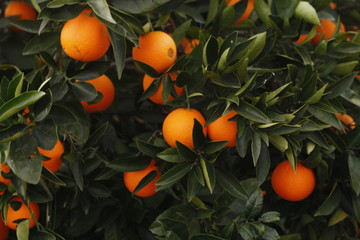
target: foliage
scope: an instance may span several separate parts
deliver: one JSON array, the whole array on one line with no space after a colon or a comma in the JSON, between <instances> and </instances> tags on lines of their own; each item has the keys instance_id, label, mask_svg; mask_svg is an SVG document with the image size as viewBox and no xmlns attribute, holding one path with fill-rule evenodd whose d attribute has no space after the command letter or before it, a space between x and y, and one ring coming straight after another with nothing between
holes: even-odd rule
<instances>
[{"instance_id":1,"label":"foliage","mask_svg":"<svg viewBox=\"0 0 360 240\"><path fill-rule=\"evenodd\" d=\"M276 0L255 0L255 9L248 20L239 25L233 24L245 9L246 0L229 7L224 0L199 1L195 0L115 0L29 0L38 12L37 21L22 20L14 22L7 18L0 19L0 160L11 167L11 183L0 200L3 210L12 195L16 194L40 204L41 216L36 227L29 230L23 227L11 232L11 239L66 239L189 239L193 240L240 239L356 239L360 217L360 128L341 134L333 129L345 131L342 122L335 117L337 112L348 113L358 124L360 120L360 80L356 78L359 69L360 37L357 31L360 21L359 3L355 0L336 1L336 10L329 8L329 0L292 1ZM171 33L179 49L177 61L167 72L179 71L175 85L185 88L185 94L158 106L147 99L156 89L156 84L144 91L141 86L144 73L164 80L163 100L175 91L168 77L162 78L155 70L143 63L131 61L131 49L138 44L139 35L152 30L160 30ZM179 107L192 107L203 113L208 125L230 109L236 111L237 143L235 148L225 147L226 142L209 140L203 133L199 123L195 122L193 133L195 150L179 143L173 149L165 143L161 131L162 122L169 111ZM97 17L108 26L112 46L103 58L94 62L81 62L70 59L61 48L58 36L65 21L75 17L87 6L92 8ZM290 202L279 198L271 188L270 179L274 166L287 159L294 168L298 160L316 172L317 185L311 196L301 202ZM157 182L158 193L148 198L140 198L133 195L125 188L122 178L123 172L141 170L147 166L151 158L155 159L163 175ZM79 101L98 100L101 96L88 85L74 81L93 79L105 73L113 80L116 90L116 98L111 107L102 113L87 114ZM44 168L37 146L50 150L59 138L64 144L63 166L55 174ZM322 18L332 19L339 27L340 21L346 25L347 33L334 33L332 38L313 45L308 40L316 34L316 26ZM184 37L201 40L192 52L185 55L181 42ZM294 43L302 32L310 35L302 45ZM22 114L25 107L30 109L29 116ZM15 26L23 31L14 31L9 26Z\"/></svg>"}]
</instances>

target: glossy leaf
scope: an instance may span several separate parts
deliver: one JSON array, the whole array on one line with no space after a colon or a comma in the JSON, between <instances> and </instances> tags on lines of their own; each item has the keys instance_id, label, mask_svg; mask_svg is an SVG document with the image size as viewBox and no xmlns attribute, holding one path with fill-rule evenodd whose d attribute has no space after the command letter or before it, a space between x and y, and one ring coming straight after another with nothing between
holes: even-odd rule
<instances>
[{"instance_id":1,"label":"glossy leaf","mask_svg":"<svg viewBox=\"0 0 360 240\"><path fill-rule=\"evenodd\" d=\"M182 163L175 165L175 166L163 174L157 182L156 181L157 191L159 191L170 187L179 181L191 170L192 166L192 164L186 163Z\"/></svg>"}]
</instances>

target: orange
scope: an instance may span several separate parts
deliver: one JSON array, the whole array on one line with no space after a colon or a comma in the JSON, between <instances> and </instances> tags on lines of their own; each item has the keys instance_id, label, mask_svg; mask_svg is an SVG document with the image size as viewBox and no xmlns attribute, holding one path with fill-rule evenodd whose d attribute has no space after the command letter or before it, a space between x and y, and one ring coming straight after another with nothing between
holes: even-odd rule
<instances>
[{"instance_id":1,"label":"orange","mask_svg":"<svg viewBox=\"0 0 360 240\"><path fill-rule=\"evenodd\" d=\"M338 113L337 112L336 117L344 123L344 126L343 126L346 131L351 131L349 130L355 129L356 125L355 122L351 116L347 114ZM343 132L341 131L339 132L343 134Z\"/></svg>"},{"instance_id":2,"label":"orange","mask_svg":"<svg viewBox=\"0 0 360 240\"><path fill-rule=\"evenodd\" d=\"M1 218L0 216L0 240L5 240L7 239L9 234L9 230L5 225L2 219Z\"/></svg>"},{"instance_id":3,"label":"orange","mask_svg":"<svg viewBox=\"0 0 360 240\"><path fill-rule=\"evenodd\" d=\"M30 211L29 208L30 208L33 214L35 219L38 220L40 216L40 210L38 204L35 202L29 202L29 206L28 206L24 203L23 199L17 196L14 196L9 200L8 205L8 209L6 215L6 223L5 223L7 227L15 231L19 220L25 219L30 219L29 224L29 228L30 228L34 227L36 223L32 216ZM17 206L16 205L15 210L11 205L12 202L17 202L21 205L20 206L17 210Z\"/></svg>"},{"instance_id":4,"label":"orange","mask_svg":"<svg viewBox=\"0 0 360 240\"><path fill-rule=\"evenodd\" d=\"M60 42L63 49L68 56L76 60L88 62L97 60L104 56L108 49L110 45L110 40L108 32L106 25L96 18L91 9L85 9L76 17L72 19L67 21L64 25L61 31L60 38Z\"/></svg>"},{"instance_id":5,"label":"orange","mask_svg":"<svg viewBox=\"0 0 360 240\"><path fill-rule=\"evenodd\" d=\"M11 183L11 180L7 178L6 178L1 174L5 173L6 174L10 172L10 167L8 165L1 163L0 164L0 183L2 183L7 186ZM3 195L4 193L4 191L2 191L1 193L0 191L0 195Z\"/></svg>"},{"instance_id":6,"label":"orange","mask_svg":"<svg viewBox=\"0 0 360 240\"><path fill-rule=\"evenodd\" d=\"M308 36L308 34L301 34L297 40L295 41L298 45L299 44L303 43Z\"/></svg>"},{"instance_id":7,"label":"orange","mask_svg":"<svg viewBox=\"0 0 360 240\"><path fill-rule=\"evenodd\" d=\"M159 179L161 175L158 168L155 164L156 164L156 160L151 160L151 161L148 166L144 169L138 171L128 172L124 172L123 179L124 177L124 183L126 187L129 191L133 193L135 189L142 179L150 173L150 172L155 171L157 175L155 178L144 187L136 193L135 194L136 196L141 197L149 197L153 195L157 192L155 182Z\"/></svg>"},{"instance_id":8,"label":"orange","mask_svg":"<svg viewBox=\"0 0 360 240\"><path fill-rule=\"evenodd\" d=\"M317 32L315 36L311 39L311 42L314 44L318 44L323 39L330 39L333 35L335 33L336 27L336 23L328 19L321 19L320 22L321 25L320 26L316 26L316 30ZM345 27L343 23L340 23L339 33L340 32L346 32Z\"/></svg>"},{"instance_id":9,"label":"orange","mask_svg":"<svg viewBox=\"0 0 360 240\"><path fill-rule=\"evenodd\" d=\"M232 147L236 146L237 128L237 122L235 121L230 121L228 120L238 114L234 111L232 111L217 119L213 122L207 126L208 134L210 140L215 141L228 141L227 145L225 146Z\"/></svg>"},{"instance_id":10,"label":"orange","mask_svg":"<svg viewBox=\"0 0 360 240\"><path fill-rule=\"evenodd\" d=\"M103 75L99 77L91 80L86 81L94 86L96 90L102 94L102 98L97 102L92 104L84 101L80 101L83 106L86 112L90 113L106 111L105 110L110 107L114 100L115 96L115 88L112 81L105 75Z\"/></svg>"},{"instance_id":11,"label":"orange","mask_svg":"<svg viewBox=\"0 0 360 240\"><path fill-rule=\"evenodd\" d=\"M59 170L62 164L61 157L64 152L64 147L60 140L58 140L53 148L49 150L46 150L40 147L38 147L38 152L39 150L40 154L47 158L49 158L42 161L42 165L54 173Z\"/></svg>"},{"instance_id":12,"label":"orange","mask_svg":"<svg viewBox=\"0 0 360 240\"><path fill-rule=\"evenodd\" d=\"M337 6L334 2L330 2L329 5L330 8L335 10Z\"/></svg>"},{"instance_id":13,"label":"orange","mask_svg":"<svg viewBox=\"0 0 360 240\"><path fill-rule=\"evenodd\" d=\"M164 105L164 101L162 96L163 88L163 82L162 79L158 88L155 93L151 96L149 98L151 101L157 104ZM149 88L152 83L155 79L145 74L143 80L143 89L145 90ZM182 95L184 90L184 89L174 85L175 91L178 96ZM172 81L175 81L177 76L176 74L172 73L169 74L169 75ZM169 96L168 101L170 101L174 99L174 98L175 97Z\"/></svg>"},{"instance_id":14,"label":"orange","mask_svg":"<svg viewBox=\"0 0 360 240\"><path fill-rule=\"evenodd\" d=\"M304 167L302 164L298 163L296 165L296 172L294 172L289 162L290 161L284 161L277 165L272 174L271 183L274 190L277 195L286 200L291 201L300 201L308 197L313 191L315 187L315 181L316 183L315 175L312 169Z\"/></svg>"},{"instance_id":15,"label":"orange","mask_svg":"<svg viewBox=\"0 0 360 240\"><path fill-rule=\"evenodd\" d=\"M9 3L5 9L4 13L4 17L19 16L14 20L36 20L37 16L37 14L34 8L30 5L25 2L21 1L13 1Z\"/></svg>"},{"instance_id":16,"label":"orange","mask_svg":"<svg viewBox=\"0 0 360 240\"><path fill-rule=\"evenodd\" d=\"M195 47L199 44L199 39L195 39L189 40L185 38L184 40L186 41L182 41L182 45L184 48L184 53L188 54L192 52Z\"/></svg>"},{"instance_id":17,"label":"orange","mask_svg":"<svg viewBox=\"0 0 360 240\"><path fill-rule=\"evenodd\" d=\"M190 109L182 108L178 108L167 115L163 123L162 130L165 141L172 147L176 147L176 141L178 141L192 149L194 148L193 138L192 134L194 125L194 119L197 119L203 127L203 132L205 136L207 132L207 127L205 127L205 120L202 114L197 110L192 108Z\"/></svg>"},{"instance_id":18,"label":"orange","mask_svg":"<svg viewBox=\"0 0 360 240\"><path fill-rule=\"evenodd\" d=\"M134 60L144 63L150 66L154 69L159 73L163 73L174 64L177 56L177 48L175 43L172 37L168 34L162 31L152 31L140 36L139 41L139 46L132 49L132 56Z\"/></svg>"},{"instance_id":19,"label":"orange","mask_svg":"<svg viewBox=\"0 0 360 240\"><path fill-rule=\"evenodd\" d=\"M240 18L236 20L235 24L240 24L245 20L249 18L251 14L254 9L254 0L248 0L248 3L246 8L243 14ZM231 6L236 4L237 3L241 1L242 0L227 0L226 2L227 6Z\"/></svg>"}]
</instances>

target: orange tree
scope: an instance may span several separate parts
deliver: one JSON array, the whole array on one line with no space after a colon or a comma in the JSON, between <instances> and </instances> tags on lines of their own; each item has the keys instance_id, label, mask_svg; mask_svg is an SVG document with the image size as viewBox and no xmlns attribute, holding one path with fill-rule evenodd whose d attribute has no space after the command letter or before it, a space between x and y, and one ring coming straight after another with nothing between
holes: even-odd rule
<instances>
[{"instance_id":1,"label":"orange tree","mask_svg":"<svg viewBox=\"0 0 360 240\"><path fill-rule=\"evenodd\" d=\"M1 221L7 224L0 234L9 239L184 239L197 240L246 239L357 239L360 219L360 129L360 83L358 75L360 46L359 24L360 14L358 1L300 0L183 1L179 0L24 0L36 13L36 19L21 19L18 14L3 16L12 0L1 1L0 40L0 155L1 166L0 201ZM171 144L163 137L163 121L177 109L181 109L182 115L168 121L165 133ZM61 161L53 171L45 162L51 160L54 153ZM88 112L83 105L95 106L104 99L107 104ZM104 75L111 82L94 84L90 81ZM145 74L153 79L144 91L143 82ZM162 104L148 100L156 93ZM344 114L351 120L351 124L336 117ZM159 37L148 38L146 34L156 30ZM203 118L191 119L195 109ZM63 146L62 151L54 150L59 141ZM25 209L28 214L23 218L16 217ZM276 168L286 160L289 167ZM34 202L39 206L39 211L31 209ZM96 56L76 60L78 56ZM44 155L39 149L53 153ZM124 184L124 175L131 190ZM143 189L151 194L140 194Z\"/></svg>"}]
</instances>

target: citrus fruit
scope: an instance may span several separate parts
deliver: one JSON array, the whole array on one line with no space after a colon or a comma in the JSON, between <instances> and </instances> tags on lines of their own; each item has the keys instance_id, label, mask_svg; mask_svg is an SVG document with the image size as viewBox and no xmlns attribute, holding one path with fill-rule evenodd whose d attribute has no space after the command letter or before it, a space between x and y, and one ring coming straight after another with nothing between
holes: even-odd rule
<instances>
[{"instance_id":1,"label":"citrus fruit","mask_svg":"<svg viewBox=\"0 0 360 240\"><path fill-rule=\"evenodd\" d=\"M234 111L230 111L230 112L224 115L223 115L207 126L208 135L211 141L228 141L227 145L225 146L232 147L236 146L237 128L237 122L235 121L230 121L228 120L238 114Z\"/></svg>"},{"instance_id":2,"label":"citrus fruit","mask_svg":"<svg viewBox=\"0 0 360 240\"><path fill-rule=\"evenodd\" d=\"M10 199L8 203L8 207L6 215L6 223L5 223L7 227L13 230L16 230L16 228L20 220L23 220L30 219L29 224L29 228L30 228L34 227L36 223L32 216L30 211L29 208L30 208L32 212L35 219L38 220L40 216L40 212L38 204L35 202L29 202L29 206L28 206L24 203L23 199L17 196L15 196Z\"/></svg>"},{"instance_id":3,"label":"citrus fruit","mask_svg":"<svg viewBox=\"0 0 360 240\"><path fill-rule=\"evenodd\" d=\"M9 230L5 225L1 217L0 218L0 240L5 240L7 239L9 234Z\"/></svg>"},{"instance_id":4,"label":"citrus fruit","mask_svg":"<svg viewBox=\"0 0 360 240\"><path fill-rule=\"evenodd\" d=\"M150 66L154 69L159 73L163 73L170 67L174 64L177 56L177 48L175 43L172 37L168 34L162 31L152 31L140 36L139 41L139 46L132 49L132 56L134 60L144 63Z\"/></svg>"},{"instance_id":5,"label":"citrus fruit","mask_svg":"<svg viewBox=\"0 0 360 240\"><path fill-rule=\"evenodd\" d=\"M178 141L190 148L194 148L193 138L192 134L194 125L194 118L203 126L203 132L205 136L207 132L207 127L205 127L205 120L202 114L197 110L192 108L190 109L182 108L178 108L168 114L164 120L162 128L163 135L166 142L172 147L176 147L176 141Z\"/></svg>"},{"instance_id":6,"label":"citrus fruit","mask_svg":"<svg viewBox=\"0 0 360 240\"><path fill-rule=\"evenodd\" d=\"M314 44L318 44L323 39L330 39L333 35L335 33L336 27L336 23L328 19L321 19L320 22L321 25L320 26L316 26L316 30L317 32L315 36L311 39L311 42ZM340 23L339 32L346 32L345 27L342 23Z\"/></svg>"},{"instance_id":7,"label":"citrus fruit","mask_svg":"<svg viewBox=\"0 0 360 240\"><path fill-rule=\"evenodd\" d=\"M289 201L300 201L306 198L313 192L315 185L315 175L312 169L304 167L302 164L298 163L296 165L296 172L294 172L289 162L290 161L284 161L277 165L272 173L271 182L272 186L276 194L282 198Z\"/></svg>"},{"instance_id":8,"label":"citrus fruit","mask_svg":"<svg viewBox=\"0 0 360 240\"><path fill-rule=\"evenodd\" d=\"M195 39L189 40L185 38L185 41L182 42L182 44L184 48L184 53L187 54L191 53L195 47L199 44L199 39Z\"/></svg>"},{"instance_id":9,"label":"citrus fruit","mask_svg":"<svg viewBox=\"0 0 360 240\"><path fill-rule=\"evenodd\" d=\"M110 40L106 25L96 18L94 14L91 9L85 9L76 17L67 21L64 25L61 31L60 38L60 42L63 49L68 56L76 60L88 62L91 61L95 61L104 56L108 49L110 45Z\"/></svg>"},{"instance_id":10,"label":"citrus fruit","mask_svg":"<svg viewBox=\"0 0 360 240\"><path fill-rule=\"evenodd\" d=\"M8 165L1 163L0 164L0 183L1 183L7 186L11 183L11 180L7 178L6 179L3 175L4 172L6 174L10 172L10 167ZM3 195L4 191L0 191L0 195Z\"/></svg>"},{"instance_id":11,"label":"citrus fruit","mask_svg":"<svg viewBox=\"0 0 360 240\"><path fill-rule=\"evenodd\" d=\"M337 113L336 116L340 121L343 121L341 122L345 124L343 126L346 131L351 131L349 130L355 129L356 125L355 122L351 116L347 114ZM343 134L343 132L341 131L339 132Z\"/></svg>"},{"instance_id":12,"label":"citrus fruit","mask_svg":"<svg viewBox=\"0 0 360 240\"><path fill-rule=\"evenodd\" d=\"M251 14L254 9L254 0L248 0L247 6L243 14L240 18L236 20L235 24L240 24L245 20L249 18ZM227 6L231 6L236 4L237 3L241 1L241 0L226 0Z\"/></svg>"},{"instance_id":13,"label":"citrus fruit","mask_svg":"<svg viewBox=\"0 0 360 240\"><path fill-rule=\"evenodd\" d=\"M36 20L37 16L37 14L34 8L30 5L23 1L13 1L9 3L5 9L4 13L4 17L18 16L14 19L17 20Z\"/></svg>"},{"instance_id":14,"label":"citrus fruit","mask_svg":"<svg viewBox=\"0 0 360 240\"><path fill-rule=\"evenodd\" d=\"M297 40L295 42L298 44L302 44L308 36L308 34L301 34Z\"/></svg>"},{"instance_id":15,"label":"citrus fruit","mask_svg":"<svg viewBox=\"0 0 360 240\"><path fill-rule=\"evenodd\" d=\"M164 101L162 96L163 90L163 81L161 80L160 84L157 89L155 93L151 96L149 98L151 101L157 104L164 105ZM152 83L155 79L145 74L143 80L143 89L145 90L149 88ZM174 88L177 95L179 96L183 94L184 89L175 85L174 84ZM177 75L173 73L170 73L169 75L171 80L174 81L176 80ZM170 101L174 99L174 97L170 96L169 95L168 101Z\"/></svg>"},{"instance_id":16,"label":"citrus fruit","mask_svg":"<svg viewBox=\"0 0 360 240\"><path fill-rule=\"evenodd\" d=\"M49 158L42 161L42 165L54 173L59 170L62 164L61 157L64 152L64 147L61 141L59 140L58 140L52 149L48 150L38 147L38 152L39 150L40 154L47 158Z\"/></svg>"},{"instance_id":17,"label":"citrus fruit","mask_svg":"<svg viewBox=\"0 0 360 240\"><path fill-rule=\"evenodd\" d=\"M331 2L330 1L329 6L331 9L335 10L337 6L334 2Z\"/></svg>"},{"instance_id":18,"label":"citrus fruit","mask_svg":"<svg viewBox=\"0 0 360 240\"><path fill-rule=\"evenodd\" d=\"M83 106L86 112L90 113L106 111L105 110L110 107L114 100L115 96L115 88L112 81L105 75L101 75L100 77L86 81L94 86L96 90L102 94L102 98L98 102L94 103L89 103L85 101L80 101Z\"/></svg>"},{"instance_id":19,"label":"citrus fruit","mask_svg":"<svg viewBox=\"0 0 360 240\"><path fill-rule=\"evenodd\" d=\"M158 179L159 179L161 174L160 173L158 167L154 164L156 164L156 160L151 160L148 166L144 169L137 171L128 172L124 172L123 179L124 177L124 183L126 187L129 191L133 193L135 189L142 179L150 173L150 172L155 171L157 175L154 179L152 179L149 183L133 195L135 195L139 197L148 197L154 195L156 192L156 188L155 184Z\"/></svg>"}]
</instances>

